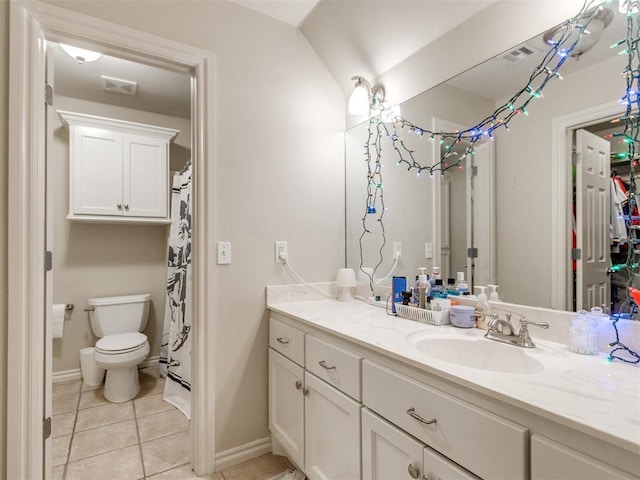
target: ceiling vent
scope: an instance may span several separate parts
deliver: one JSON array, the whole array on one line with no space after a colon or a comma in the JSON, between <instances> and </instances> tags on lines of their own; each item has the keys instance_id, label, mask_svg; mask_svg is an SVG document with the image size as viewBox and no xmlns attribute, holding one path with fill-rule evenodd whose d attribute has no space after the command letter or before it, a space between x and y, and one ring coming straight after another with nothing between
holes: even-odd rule
<instances>
[{"instance_id":1,"label":"ceiling vent","mask_svg":"<svg viewBox=\"0 0 640 480\"><path fill-rule=\"evenodd\" d=\"M528 44L524 44L520 46L509 52L508 52L501 57L505 62L510 63L515 63L524 59L532 55L538 51L538 50Z\"/></svg>"},{"instance_id":2,"label":"ceiling vent","mask_svg":"<svg viewBox=\"0 0 640 480\"><path fill-rule=\"evenodd\" d=\"M103 89L107 91L112 92L130 95L135 95L137 90L137 82L101 75Z\"/></svg>"}]
</instances>

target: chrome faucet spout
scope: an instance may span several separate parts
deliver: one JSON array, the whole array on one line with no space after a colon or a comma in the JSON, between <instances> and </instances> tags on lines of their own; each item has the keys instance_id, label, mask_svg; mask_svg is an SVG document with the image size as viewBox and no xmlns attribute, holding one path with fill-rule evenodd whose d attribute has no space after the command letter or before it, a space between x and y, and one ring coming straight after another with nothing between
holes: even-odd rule
<instances>
[{"instance_id":1,"label":"chrome faucet spout","mask_svg":"<svg viewBox=\"0 0 640 480\"><path fill-rule=\"evenodd\" d=\"M485 337L485 338L525 348L535 348L535 344L531 338L528 329L528 325L534 325L543 328L549 328L548 322L532 322L523 317L520 320L520 329L518 334L515 333L511 320L511 313L505 313L506 320L498 318L497 314L492 314Z\"/></svg>"}]
</instances>

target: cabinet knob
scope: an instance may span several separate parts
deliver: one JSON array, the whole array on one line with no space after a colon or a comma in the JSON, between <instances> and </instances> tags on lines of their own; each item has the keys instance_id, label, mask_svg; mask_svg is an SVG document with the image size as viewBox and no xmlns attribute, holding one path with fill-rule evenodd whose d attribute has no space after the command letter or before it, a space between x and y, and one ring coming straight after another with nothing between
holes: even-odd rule
<instances>
[{"instance_id":1,"label":"cabinet knob","mask_svg":"<svg viewBox=\"0 0 640 480\"><path fill-rule=\"evenodd\" d=\"M428 476L424 475L423 475L421 479L422 480L430 480Z\"/></svg>"},{"instance_id":2,"label":"cabinet knob","mask_svg":"<svg viewBox=\"0 0 640 480\"><path fill-rule=\"evenodd\" d=\"M411 477L415 479L418 479L420 475L419 469L415 466L413 464L409 464L408 467L408 472Z\"/></svg>"},{"instance_id":3,"label":"cabinet knob","mask_svg":"<svg viewBox=\"0 0 640 480\"><path fill-rule=\"evenodd\" d=\"M129 206L130 205L126 204L124 205L124 209L128 211L129 210Z\"/></svg>"},{"instance_id":4,"label":"cabinet knob","mask_svg":"<svg viewBox=\"0 0 640 480\"><path fill-rule=\"evenodd\" d=\"M302 388L302 384L299 380L295 382L295 386L297 390L300 390Z\"/></svg>"},{"instance_id":5,"label":"cabinet knob","mask_svg":"<svg viewBox=\"0 0 640 480\"><path fill-rule=\"evenodd\" d=\"M122 204L120 203L117 204L117 209L120 210L122 209Z\"/></svg>"},{"instance_id":6,"label":"cabinet knob","mask_svg":"<svg viewBox=\"0 0 640 480\"><path fill-rule=\"evenodd\" d=\"M302 392L304 396L308 396L309 394L309 389L305 387L303 387L302 390Z\"/></svg>"}]
</instances>

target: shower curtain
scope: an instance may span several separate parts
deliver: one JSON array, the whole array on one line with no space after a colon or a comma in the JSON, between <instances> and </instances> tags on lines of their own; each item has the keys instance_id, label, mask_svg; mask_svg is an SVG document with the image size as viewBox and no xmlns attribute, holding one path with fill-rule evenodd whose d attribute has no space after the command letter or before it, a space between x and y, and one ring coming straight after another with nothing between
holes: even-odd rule
<instances>
[{"instance_id":1,"label":"shower curtain","mask_svg":"<svg viewBox=\"0 0 640 480\"><path fill-rule=\"evenodd\" d=\"M192 269L191 260L191 166L189 163L181 173L174 175L172 189L171 214L172 222L170 228L168 251L167 295L165 305L164 323L160 356L160 371L166 377L163 399L174 405L190 419L191 360L192 290L191 273Z\"/></svg>"}]
</instances>

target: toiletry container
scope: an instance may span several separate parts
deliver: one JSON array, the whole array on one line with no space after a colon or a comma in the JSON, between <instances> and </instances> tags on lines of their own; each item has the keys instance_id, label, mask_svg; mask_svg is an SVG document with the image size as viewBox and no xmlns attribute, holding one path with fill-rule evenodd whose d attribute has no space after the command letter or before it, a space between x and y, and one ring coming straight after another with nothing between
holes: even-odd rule
<instances>
[{"instance_id":1,"label":"toiletry container","mask_svg":"<svg viewBox=\"0 0 640 480\"><path fill-rule=\"evenodd\" d=\"M419 302L419 308L426 309L426 301L428 294L429 289L428 282L426 274L420 274L418 280ZM419 270L425 270L424 268Z\"/></svg>"},{"instance_id":2,"label":"toiletry container","mask_svg":"<svg viewBox=\"0 0 640 480\"><path fill-rule=\"evenodd\" d=\"M432 275L429 280L432 290L435 286L436 282L436 280L441 278L440 275L440 271L439 267L435 266L434 265Z\"/></svg>"},{"instance_id":3,"label":"toiletry container","mask_svg":"<svg viewBox=\"0 0 640 480\"><path fill-rule=\"evenodd\" d=\"M501 301L499 297L499 295L497 291L499 285L489 284L487 286L492 289L492 290L489 296L489 300L497 302Z\"/></svg>"},{"instance_id":4,"label":"toiletry container","mask_svg":"<svg viewBox=\"0 0 640 480\"><path fill-rule=\"evenodd\" d=\"M435 285L431 290L431 296L434 298L447 298L448 294L446 288L444 287L442 279L436 279L435 281Z\"/></svg>"},{"instance_id":5,"label":"toiletry container","mask_svg":"<svg viewBox=\"0 0 640 480\"><path fill-rule=\"evenodd\" d=\"M418 270L418 275L416 275L415 284L414 283L413 294L414 292L413 299L413 303L418 304L419 304L419 297L420 275L425 275L426 278L426 267L419 267Z\"/></svg>"},{"instance_id":6,"label":"toiletry container","mask_svg":"<svg viewBox=\"0 0 640 480\"><path fill-rule=\"evenodd\" d=\"M569 321L568 340L567 345L570 351L581 354L590 355L595 355L599 353L598 344L598 330L603 320L609 317L598 307L593 307L590 312L583 310L578 311Z\"/></svg>"},{"instance_id":7,"label":"toiletry container","mask_svg":"<svg viewBox=\"0 0 640 480\"><path fill-rule=\"evenodd\" d=\"M449 296L456 296L460 295L455 283L456 282L454 278L448 278L447 281L447 292Z\"/></svg>"},{"instance_id":8,"label":"toiletry container","mask_svg":"<svg viewBox=\"0 0 640 480\"><path fill-rule=\"evenodd\" d=\"M475 311L474 307L469 306L465 305L455 305L450 308L450 322L453 326L461 328L469 328L474 327L476 321L475 316Z\"/></svg>"},{"instance_id":9,"label":"toiletry container","mask_svg":"<svg viewBox=\"0 0 640 480\"><path fill-rule=\"evenodd\" d=\"M464 272L457 272L456 277L456 287L460 295L468 295L470 294L469 289L469 287L464 278Z\"/></svg>"},{"instance_id":10,"label":"toiletry container","mask_svg":"<svg viewBox=\"0 0 640 480\"><path fill-rule=\"evenodd\" d=\"M487 296L485 292L486 288L485 286L476 286L473 288L479 289L480 293L478 294L475 308L476 314L476 327L481 328L479 329L487 330L490 319L489 315L491 312L491 308L488 302Z\"/></svg>"}]
</instances>

